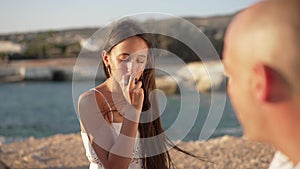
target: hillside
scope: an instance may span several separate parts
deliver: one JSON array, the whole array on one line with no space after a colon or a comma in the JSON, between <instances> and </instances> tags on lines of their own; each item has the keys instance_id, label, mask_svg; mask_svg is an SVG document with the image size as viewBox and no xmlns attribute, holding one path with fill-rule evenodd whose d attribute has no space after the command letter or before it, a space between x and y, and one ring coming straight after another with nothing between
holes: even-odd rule
<instances>
[{"instance_id":1,"label":"hillside","mask_svg":"<svg viewBox=\"0 0 300 169\"><path fill-rule=\"evenodd\" d=\"M0 35L0 59L4 62L8 60L23 59L53 58L68 57L77 57L81 49L89 37L100 28L83 28L81 29L53 30L38 32L28 32L13 34L8 34ZM232 19L234 15L228 15L226 16L215 16L203 18L199 17L186 17L184 18L192 23L200 29L210 40L221 57L221 55L223 48L223 42L224 34L229 23ZM191 51L183 44L177 40L170 37L166 37L161 35L155 35L159 38L158 46L176 54L188 61L195 61L195 54ZM171 32L177 28L172 21L172 19L167 19L157 22L163 22L163 24L158 24L160 29L167 29ZM148 24L152 20L147 20L144 24Z\"/></svg>"}]
</instances>

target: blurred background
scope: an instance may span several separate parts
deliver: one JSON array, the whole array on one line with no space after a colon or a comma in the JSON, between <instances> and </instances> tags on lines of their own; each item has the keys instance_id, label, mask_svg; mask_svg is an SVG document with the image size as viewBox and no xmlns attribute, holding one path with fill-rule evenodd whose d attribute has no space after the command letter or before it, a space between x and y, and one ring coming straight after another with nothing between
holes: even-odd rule
<instances>
[{"instance_id":1,"label":"blurred background","mask_svg":"<svg viewBox=\"0 0 300 169\"><path fill-rule=\"evenodd\" d=\"M239 1L231 0L175 1L162 1L154 0L146 2L134 1L126 2L102 1L92 0L88 1L76 0L53 0L49 1L31 0L22 1L18 0L0 0L0 113L0 142L10 142L25 139L31 136L39 138L53 135L59 133L74 133L80 131L79 124L74 107L72 97L72 78L74 65L83 46L88 45L88 40L99 28L103 28L112 21L123 16L144 12L160 12L182 17L196 26L208 37L221 59L222 55L224 34L229 23L238 12L256 2L258 0L243 0ZM182 42L171 37L156 35L158 48L167 50L177 55L193 70L197 72L197 89L201 97L200 107L196 121L192 128L184 140L198 140L202 128L208 112L211 106L221 106L217 104L211 105L211 87L217 89L216 97L226 94L226 80L221 71L221 65L212 58L205 58L212 61L207 65L214 70L216 78L209 79L198 56ZM162 123L166 130L176 118L180 108L181 98L176 84L162 73L157 72L157 86L167 94L168 100L165 111L162 116ZM224 112L221 121L211 137L216 137L226 135L241 136L242 132L230 103L227 98ZM178 26L169 18L143 18L143 24L148 24L156 20L164 21L160 29L174 29ZM173 66L172 59L165 59L159 63L169 67ZM104 79L103 73L99 72L96 82L101 83ZM82 72L82 78L78 83L85 84L85 80L89 76ZM183 74L177 74L178 78L184 79ZM99 64L92 62L86 62L87 65ZM95 50L91 46L89 50Z\"/></svg>"}]
</instances>

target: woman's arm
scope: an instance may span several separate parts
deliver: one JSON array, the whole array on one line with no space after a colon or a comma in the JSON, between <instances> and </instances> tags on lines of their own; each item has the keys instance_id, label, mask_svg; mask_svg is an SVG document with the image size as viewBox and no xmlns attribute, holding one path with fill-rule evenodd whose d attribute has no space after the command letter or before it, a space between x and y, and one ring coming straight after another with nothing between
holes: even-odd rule
<instances>
[{"instance_id":1,"label":"woman's arm","mask_svg":"<svg viewBox=\"0 0 300 169\"><path fill-rule=\"evenodd\" d=\"M135 141L138 130L138 123L143 101L144 94L141 85L141 81L136 84L132 84L126 88L123 92L128 92L129 104L130 102L129 108L124 112L123 124L118 138L114 142L111 129L106 122L103 117L94 118L100 115L99 111L94 111L99 109L96 105L91 103L95 102L95 98L86 96L80 97L79 102L78 109L81 121L84 127L89 135L91 143L98 157L106 169L107 168L112 169L116 168L120 169L124 168L128 168L130 163L132 154L134 150ZM86 114L90 114L88 118ZM92 123L97 123L93 126ZM101 119L101 121L98 120Z\"/></svg>"},{"instance_id":2,"label":"woman's arm","mask_svg":"<svg viewBox=\"0 0 300 169\"><path fill-rule=\"evenodd\" d=\"M134 150L135 140L138 128L138 123L127 120L124 119L122 127L120 133L125 135L124 136L119 136L109 151L107 151L102 148L96 143L91 139L92 143L92 145L97 155L104 166L105 168L110 169L127 169L130 163L132 154ZM126 136L130 137L130 138L124 137L126 138L123 137Z\"/></svg>"}]
</instances>

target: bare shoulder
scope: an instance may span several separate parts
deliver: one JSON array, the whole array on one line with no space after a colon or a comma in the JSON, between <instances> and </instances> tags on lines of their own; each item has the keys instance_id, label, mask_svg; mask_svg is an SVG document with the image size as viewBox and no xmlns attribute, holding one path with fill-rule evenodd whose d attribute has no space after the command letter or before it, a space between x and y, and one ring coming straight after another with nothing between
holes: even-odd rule
<instances>
[{"instance_id":1,"label":"bare shoulder","mask_svg":"<svg viewBox=\"0 0 300 169\"><path fill-rule=\"evenodd\" d=\"M80 94L78 101L78 103L79 103L85 100L85 99L89 99L93 97L95 97L94 92L90 90L86 91L84 93Z\"/></svg>"},{"instance_id":2,"label":"bare shoulder","mask_svg":"<svg viewBox=\"0 0 300 169\"><path fill-rule=\"evenodd\" d=\"M95 96L94 92L89 90L90 91L87 91L83 93L79 96L78 102L78 106L83 106L83 105L92 103L91 101L95 100Z\"/></svg>"},{"instance_id":3,"label":"bare shoulder","mask_svg":"<svg viewBox=\"0 0 300 169\"><path fill-rule=\"evenodd\" d=\"M102 101L98 98L97 97L95 91L91 90L83 93L79 96L78 103L78 110L79 114L88 113L94 113L92 112L102 113Z\"/></svg>"},{"instance_id":4,"label":"bare shoulder","mask_svg":"<svg viewBox=\"0 0 300 169\"><path fill-rule=\"evenodd\" d=\"M99 106L98 105L94 90L90 90L92 91L87 91L83 93L79 96L78 103L78 113L80 120L81 124L81 128L82 132L86 133L87 132L94 128L98 128L94 126L97 125L101 125L104 120L103 116L101 114L102 112Z\"/></svg>"},{"instance_id":5,"label":"bare shoulder","mask_svg":"<svg viewBox=\"0 0 300 169\"><path fill-rule=\"evenodd\" d=\"M90 90L83 93L79 96L78 103L78 110L80 114L87 112L89 112L90 113L95 111L99 113L99 112L102 113L103 101L102 99L98 97L94 90Z\"/></svg>"}]
</instances>

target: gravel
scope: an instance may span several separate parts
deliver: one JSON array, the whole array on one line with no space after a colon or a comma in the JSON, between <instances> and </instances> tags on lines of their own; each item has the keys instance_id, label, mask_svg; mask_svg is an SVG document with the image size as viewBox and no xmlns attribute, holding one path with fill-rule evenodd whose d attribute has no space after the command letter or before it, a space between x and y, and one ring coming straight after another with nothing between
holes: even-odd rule
<instances>
[{"instance_id":1,"label":"gravel","mask_svg":"<svg viewBox=\"0 0 300 169\"><path fill-rule=\"evenodd\" d=\"M271 146L260 143L249 141L242 138L227 136L211 139L207 141L198 141L182 142L177 145L192 153L208 160L209 162L196 159L183 154L177 151L171 150L171 156L175 164L178 169L251 169L256 168L263 169L267 169L273 157L275 150ZM85 151L81 140L80 133L74 134L60 134L45 138L36 139L32 137L24 141L5 144L0 144L0 169L4 169L8 168L13 169L51 169L87 169L89 164L88 160L85 156Z\"/></svg>"}]
</instances>

